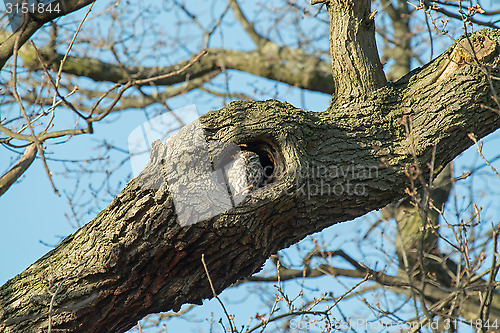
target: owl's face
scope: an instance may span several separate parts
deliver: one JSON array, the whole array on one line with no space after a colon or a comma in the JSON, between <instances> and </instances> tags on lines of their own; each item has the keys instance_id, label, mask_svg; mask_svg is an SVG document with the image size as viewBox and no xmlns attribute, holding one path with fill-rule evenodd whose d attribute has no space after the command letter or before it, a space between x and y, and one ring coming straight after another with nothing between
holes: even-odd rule
<instances>
[{"instance_id":1,"label":"owl's face","mask_svg":"<svg viewBox=\"0 0 500 333\"><path fill-rule=\"evenodd\" d=\"M246 195L248 192L256 189L262 185L264 178L264 172L259 157L256 153L249 151L240 151L237 155L234 161L231 163L227 172L228 183L230 187L233 196Z\"/></svg>"}]
</instances>

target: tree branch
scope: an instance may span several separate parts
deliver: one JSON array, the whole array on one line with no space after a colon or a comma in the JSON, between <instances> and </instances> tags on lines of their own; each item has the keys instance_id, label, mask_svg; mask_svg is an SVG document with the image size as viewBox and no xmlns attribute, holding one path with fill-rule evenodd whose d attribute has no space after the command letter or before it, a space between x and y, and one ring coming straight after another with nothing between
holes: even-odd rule
<instances>
[{"instance_id":1,"label":"tree branch","mask_svg":"<svg viewBox=\"0 0 500 333\"><path fill-rule=\"evenodd\" d=\"M495 107L491 89L500 89L500 81L489 82L480 67L498 68L500 57L491 46L500 41L499 30L484 31L473 39L475 51L484 51L489 57L476 57L484 63L474 63L460 42L426 67L416 70L394 84L386 86L374 43L373 15L369 12L369 0L332 0L328 5L332 23L332 37L332 56L334 67L345 66L341 71L335 71L336 99L324 113L308 112L274 100L259 102L234 102L222 109L205 114L198 123L201 132L186 127L178 137L170 139L164 144L154 142L149 164L95 219L67 238L53 250L0 288L0 330L8 333L45 330L51 321L53 328L79 332L124 332L148 313L180 309L186 303L200 304L204 298L212 297L212 290L205 276L209 275L217 294L238 280L259 270L269 255L335 223L347 221L401 198L409 182L406 171L418 160L425 181L430 162L438 166L445 165L471 145L470 132L480 139L500 127L500 117L487 107ZM226 198L231 206L224 206L224 193L228 196L228 184L218 182L224 179L223 163L233 151L224 150L230 143L258 153L262 165L275 170L262 187L254 188L236 206L234 197ZM207 274L200 260L202 256L206 259Z\"/></svg>"},{"instance_id":2,"label":"tree branch","mask_svg":"<svg viewBox=\"0 0 500 333\"><path fill-rule=\"evenodd\" d=\"M36 145L30 144L25 150L24 154L18 162L6 173L0 178L0 196L2 196L22 175L31 165L35 159L37 151Z\"/></svg>"},{"instance_id":3,"label":"tree branch","mask_svg":"<svg viewBox=\"0 0 500 333\"><path fill-rule=\"evenodd\" d=\"M255 31L254 24L249 22L243 12L242 12L240 7L236 0L229 0L229 3L234 13L236 18L240 23L249 36L254 42L258 48L264 44L271 41L269 39L265 38L259 34Z\"/></svg>"},{"instance_id":4,"label":"tree branch","mask_svg":"<svg viewBox=\"0 0 500 333\"><path fill-rule=\"evenodd\" d=\"M30 13L28 18L17 31L12 34L4 41L0 45L0 70L4 66L7 61L13 54L16 41L19 37L19 48L39 29L46 23L51 21L59 17L67 15L84 7L95 1L96 0L57 0L50 4L54 8L60 8L60 11L45 11L42 13L38 13L34 14Z\"/></svg>"},{"instance_id":5,"label":"tree branch","mask_svg":"<svg viewBox=\"0 0 500 333\"><path fill-rule=\"evenodd\" d=\"M447 57L458 44L432 63L365 101L353 101L320 114L301 110L277 101L232 103L222 110L210 112L201 118L204 135L211 148L221 141L244 145L274 162L276 173L271 182L249 194L240 205L198 223L182 226L177 222L179 211L172 193L179 183L166 184L174 169L166 168L163 161L180 161L173 167L194 172L183 173L177 182L190 184L189 175L199 175L200 153L195 159L165 156L178 150L158 144L154 145L150 163L96 218L22 273L0 288L0 329L6 332L22 332L30 328L46 328L49 301L48 286L41 276L52 270L54 287L62 282L61 292L54 300L53 328L64 327L76 332L101 331L124 332L148 313L179 309L185 303L200 304L202 299L213 296L199 259L203 253L216 292L257 271L269 256L310 234L338 222L352 219L400 198L408 184L404 167L413 165L415 156L424 170L435 154L435 166L444 165L471 145L468 133L473 132L480 138L500 127L500 116L479 105L493 106L488 82L474 65L465 65L451 72L444 70L449 64ZM178 147L189 147L195 144L185 137ZM484 32L498 42L500 32ZM83 263L79 270L68 278L66 273ZM490 66L500 64L500 58L497 54ZM403 124L412 125L409 137ZM495 80L495 90L500 86Z\"/></svg>"},{"instance_id":6,"label":"tree branch","mask_svg":"<svg viewBox=\"0 0 500 333\"><path fill-rule=\"evenodd\" d=\"M432 5L430 1L429 0L425 0L424 2L427 7L440 13L448 17L462 21L463 20L463 16L459 14L454 13L440 6L436 5ZM498 28L498 20L494 22L488 22L476 19L473 17L468 17L468 20L473 23L482 26L493 28ZM494 15L499 11L495 11L490 14L484 14L487 15ZM451 5L450 3L446 3L446 5ZM438 1L438 3L444 4L443 3Z\"/></svg>"},{"instance_id":7,"label":"tree branch","mask_svg":"<svg viewBox=\"0 0 500 333\"><path fill-rule=\"evenodd\" d=\"M332 61L332 71L334 75L334 84L336 92L333 98L344 99L363 97L385 85L386 79L379 57L375 41L375 28L374 17L376 13L370 11L370 0L353 1L349 0L331 0L326 3L330 18L330 53Z\"/></svg>"},{"instance_id":8,"label":"tree branch","mask_svg":"<svg viewBox=\"0 0 500 333\"><path fill-rule=\"evenodd\" d=\"M268 43L265 48L247 52L234 50L216 49L208 49L206 54L195 64L181 74L155 81L156 86L167 86L176 84L217 73L224 69L231 69L238 70L306 89L331 94L333 93L333 84L330 64L299 49L281 47L273 43ZM68 74L87 77L97 81L119 83L128 81L130 77L139 80L172 72L186 65L190 61L184 61L174 65L158 68L144 68L132 67L124 68L120 65L107 63L92 58L68 56L62 71ZM44 60L55 69L63 55L47 53ZM25 65L32 70L40 70L40 65L31 59L23 58Z\"/></svg>"}]
</instances>

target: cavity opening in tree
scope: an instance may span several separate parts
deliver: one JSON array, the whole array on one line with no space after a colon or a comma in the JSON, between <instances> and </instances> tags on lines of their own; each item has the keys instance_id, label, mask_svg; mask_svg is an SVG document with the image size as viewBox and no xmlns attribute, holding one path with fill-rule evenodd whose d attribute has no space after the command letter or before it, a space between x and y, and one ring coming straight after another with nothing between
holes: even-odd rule
<instances>
[{"instance_id":1,"label":"cavity opening in tree","mask_svg":"<svg viewBox=\"0 0 500 333\"><path fill-rule=\"evenodd\" d=\"M266 138L261 138L247 143L239 145L242 150L246 150L251 151L256 153L259 157L260 162L264 170L264 183L269 184L274 182L280 178L286 171L286 164L283 155L278 147L276 143Z\"/></svg>"}]
</instances>

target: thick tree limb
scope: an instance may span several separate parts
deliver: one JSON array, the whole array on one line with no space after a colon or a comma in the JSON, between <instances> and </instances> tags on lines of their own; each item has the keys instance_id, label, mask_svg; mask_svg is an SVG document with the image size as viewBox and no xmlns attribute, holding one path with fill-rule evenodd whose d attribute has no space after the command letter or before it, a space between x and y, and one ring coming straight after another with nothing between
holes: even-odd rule
<instances>
[{"instance_id":1,"label":"thick tree limb","mask_svg":"<svg viewBox=\"0 0 500 333\"><path fill-rule=\"evenodd\" d=\"M423 166L431 159L432 151L436 145L436 165L444 165L470 145L469 131L481 137L500 127L500 118L494 113L480 107L479 103L491 104L489 85L475 66L464 66L448 77L438 81L436 70L447 64L449 51L424 69L414 72L398 85L381 89L376 96L364 102L347 104L320 114L307 112L276 101L258 102L236 102L217 112L212 112L201 118L208 142L225 141L251 145L263 141L273 144L284 161L287 171L272 183L254 192L238 207L202 222L184 227L177 223L172 197L162 178L163 146L156 145L150 163L139 177L131 181L119 196L92 221L0 289L0 328L7 332L29 332L31 328L47 327L49 301L48 286L53 290L61 284L61 290L54 300L54 327L70 329L74 332L100 331L121 332L133 326L136 321L148 313L178 309L184 303L197 303L212 295L200 261L203 252L217 293L259 269L269 255L298 241L307 235L338 222L352 219L401 197L407 183L403 166L412 163L414 152ZM318 170L349 171L353 167L365 171L377 167L373 173L353 172L344 177L338 172L325 178ZM412 118L412 141L407 137L403 124ZM490 37L500 41L500 32L488 32ZM362 193L354 193L354 185L362 186ZM500 61L498 54L495 63Z\"/></svg>"},{"instance_id":2,"label":"thick tree limb","mask_svg":"<svg viewBox=\"0 0 500 333\"><path fill-rule=\"evenodd\" d=\"M220 142L239 144L257 152L275 171L265 186L254 190L237 206L196 223L199 216L180 210L176 202L186 199L172 196L173 189L191 186L190 177L201 177L199 155L169 160L169 154L183 153L175 147L188 147L194 151L201 136L190 132L178 146L154 145L149 164L97 217L27 269L0 288L0 330L7 332L32 332L46 329L49 323L60 331L83 332L124 332L148 313L180 309L186 303L199 303L212 295L201 260L203 254L215 289L218 293L238 280L257 271L269 256L311 234L338 222L350 220L402 197L408 182L405 172L417 159L423 171L432 158L436 166L443 166L471 145L468 133L483 137L500 127L500 117L480 104L493 107L490 85L478 65L470 65L461 45L456 45L426 67L413 72L397 83L376 89L381 83L357 84L322 113L308 112L274 100L262 102L235 102L222 109L205 115L199 120L214 163ZM482 60L495 68L500 62L497 49L488 49ZM500 31L484 31L487 40L500 41ZM353 70L366 71L366 62L352 60ZM202 201L208 210L221 202ZM338 11L329 10L332 22L336 22ZM181 211L183 215L184 226L179 225ZM358 30L360 34L373 33L369 30ZM500 84L495 80L493 88L500 89ZM372 59L374 54L366 54L366 59ZM476 51L483 51L478 42ZM358 90L359 96L350 93Z\"/></svg>"},{"instance_id":3,"label":"thick tree limb","mask_svg":"<svg viewBox=\"0 0 500 333\"><path fill-rule=\"evenodd\" d=\"M173 76L162 80L155 81L155 85L172 85L208 75L219 72L223 69L234 69L310 90L333 94L333 82L331 76L331 64L318 58L309 55L302 50L279 46L270 42L265 44L264 48L251 51L243 51L220 49L208 49L207 54L194 65L180 75ZM130 77L139 80L172 72L188 63L189 60L170 66L158 68L144 68L130 67L125 69L121 66L90 58L69 56L63 66L63 72L74 75L87 77L97 81L118 83L128 81ZM49 65L59 66L62 54L47 54L45 59ZM24 65L33 70L40 69L40 65L32 60L25 58Z\"/></svg>"},{"instance_id":4,"label":"thick tree limb","mask_svg":"<svg viewBox=\"0 0 500 333\"><path fill-rule=\"evenodd\" d=\"M377 51L375 40L375 26L374 19L376 12L370 12L370 0L351 1L347 0L331 0L327 7L329 11L331 31L330 36L330 51L332 62L332 69L335 89L334 98L357 98L362 97L386 85L386 78Z\"/></svg>"},{"instance_id":5,"label":"thick tree limb","mask_svg":"<svg viewBox=\"0 0 500 333\"><path fill-rule=\"evenodd\" d=\"M218 49L207 49L208 53L193 66L181 74L164 79L155 81L155 85L172 85L208 75L212 75L226 69L238 70L313 91L317 91L332 94L334 90L331 74L331 65L320 58L307 53L302 50L278 45L268 39L263 37L256 32L252 23L248 21L235 0L230 0L229 2L238 20L257 46L255 50L247 52L234 50ZM103 81L117 83L127 82L130 78L141 80L171 72L186 65L190 60L177 64L160 68L132 67L124 68L122 64L110 64L97 59L85 57L68 56L61 71L69 74L88 77L96 81ZM49 67L58 70L64 55L56 53L52 47L45 47L43 51L43 59ZM42 65L38 62L37 58L27 53L21 54L25 66L32 70L42 69Z\"/></svg>"},{"instance_id":6,"label":"thick tree limb","mask_svg":"<svg viewBox=\"0 0 500 333\"><path fill-rule=\"evenodd\" d=\"M0 70L4 66L7 61L13 54L16 40L19 39L19 46L21 46L39 29L46 23L51 21L58 17L64 16L80 9L95 1L96 0L57 0L52 3L53 8L60 8L60 11L48 11L38 14L30 14L29 18L27 19L17 31L12 34L4 41L0 45Z\"/></svg>"}]
</instances>

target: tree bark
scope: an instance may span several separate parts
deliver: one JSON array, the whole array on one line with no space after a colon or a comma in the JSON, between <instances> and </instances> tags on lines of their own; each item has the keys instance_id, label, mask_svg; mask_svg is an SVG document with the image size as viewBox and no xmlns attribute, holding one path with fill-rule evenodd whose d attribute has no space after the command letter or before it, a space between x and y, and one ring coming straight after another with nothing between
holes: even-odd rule
<instances>
[{"instance_id":1,"label":"tree bark","mask_svg":"<svg viewBox=\"0 0 500 333\"><path fill-rule=\"evenodd\" d=\"M37 152L36 145L33 144L28 146L22 156L19 160L10 170L0 177L0 196L2 196L24 173L31 165L35 159Z\"/></svg>"},{"instance_id":2,"label":"tree bark","mask_svg":"<svg viewBox=\"0 0 500 333\"><path fill-rule=\"evenodd\" d=\"M376 12L370 13L370 0L353 1L349 0L330 0L327 5L330 19L330 51L332 62L332 72L335 73L334 77L335 97L344 98L355 98L364 97L369 93L382 87L387 83L378 54L375 39L375 26L374 19Z\"/></svg>"},{"instance_id":3,"label":"tree bark","mask_svg":"<svg viewBox=\"0 0 500 333\"><path fill-rule=\"evenodd\" d=\"M58 8L61 10L53 11L44 11L46 12L36 14L30 13L24 19L24 21L20 27L4 41L0 45L0 70L5 64L13 54L17 39L19 49L24 43L30 39L32 35L46 23L51 21L57 18L68 14L78 10L95 1L93 0L56 0L51 4L54 8Z\"/></svg>"},{"instance_id":4,"label":"tree bark","mask_svg":"<svg viewBox=\"0 0 500 333\"><path fill-rule=\"evenodd\" d=\"M238 206L196 223L180 225L172 184L188 186L190 178L198 176L193 170L200 170L200 160L186 154L178 162L168 158L172 142L154 145L149 164L95 219L67 238L53 250L0 288L0 331L5 332L39 332L51 327L54 332L124 332L149 313L177 310L185 303L201 304L202 299L212 297L212 291L200 258L204 255L211 281L217 294L238 280L259 270L270 255L297 242L306 236L339 222L350 220L402 197L408 182L405 173L417 159L425 177L428 163L433 159L437 167L445 165L471 145L468 134L472 132L478 137L483 137L500 127L500 116L481 105L493 107L491 86L479 66L460 62L462 44L456 44L429 65L413 72L396 83L383 85L379 82L352 86L360 95L339 94L328 110L321 113L308 112L274 100L259 102L234 102L220 110L210 112L199 119L212 158L217 155L220 142L236 144L259 153L263 164L275 168L264 187L253 190ZM496 49L488 49L483 60L495 67L500 61ZM354 72L366 69L367 62L353 62L344 79L351 79ZM200 136L184 137L183 146L197 149ZM487 40L500 41L500 31L482 31ZM329 9L332 23L339 21L338 11ZM361 13L371 13L362 7ZM496 90L500 85L494 80Z\"/></svg>"},{"instance_id":5,"label":"tree bark","mask_svg":"<svg viewBox=\"0 0 500 333\"><path fill-rule=\"evenodd\" d=\"M307 53L302 50L278 45L270 41L251 51L244 51L208 48L207 53L196 63L181 74L155 81L155 85L172 85L195 79L211 73L219 72L223 69L231 69L241 71L302 88L329 94L333 94L333 82L331 72L331 64ZM132 67L126 68L122 66L87 57L67 56L62 71L68 74L87 77L97 81L103 81L117 83L125 83L131 78L139 80L170 73L183 67L191 61L187 60L171 66L161 67ZM44 60L48 66L57 70L64 55L44 47L43 52ZM37 59L27 54L23 59L23 64L31 70L41 70L42 66Z\"/></svg>"}]
</instances>

